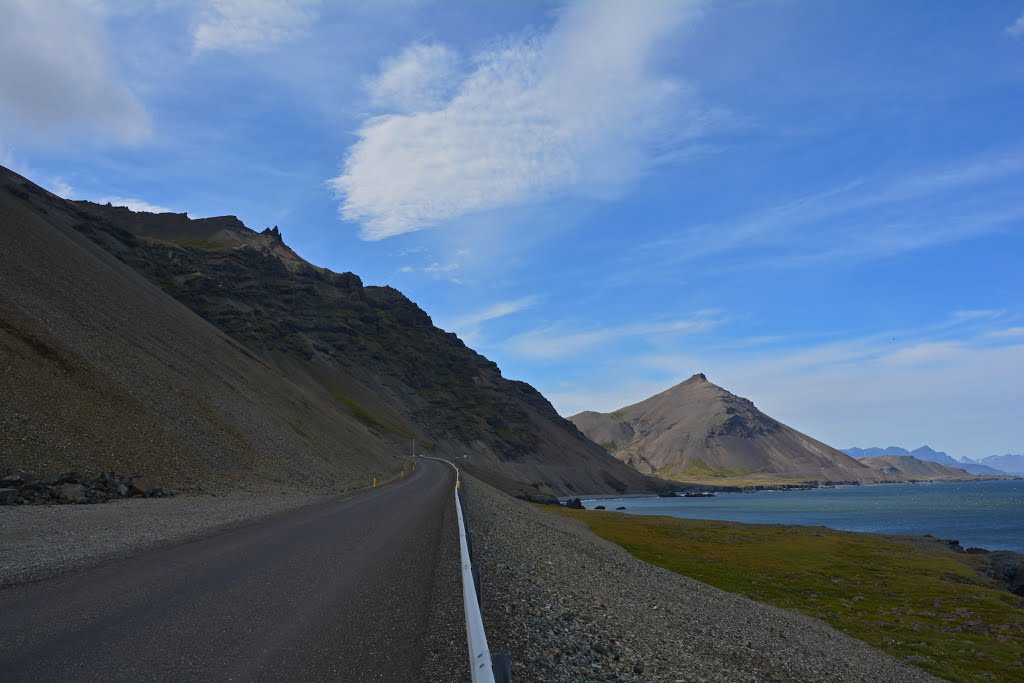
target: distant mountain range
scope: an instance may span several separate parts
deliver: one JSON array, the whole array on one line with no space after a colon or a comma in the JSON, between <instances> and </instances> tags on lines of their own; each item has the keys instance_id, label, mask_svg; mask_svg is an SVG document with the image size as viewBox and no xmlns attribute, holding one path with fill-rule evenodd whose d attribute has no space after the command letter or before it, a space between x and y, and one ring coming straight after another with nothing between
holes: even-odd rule
<instances>
[{"instance_id":1,"label":"distant mountain range","mask_svg":"<svg viewBox=\"0 0 1024 683\"><path fill-rule=\"evenodd\" d=\"M972 461L966 458L962 458L961 462L967 464L976 463L1014 475L1024 476L1024 454L1006 454L1004 455L994 455L983 458L979 461Z\"/></svg>"},{"instance_id":2,"label":"distant mountain range","mask_svg":"<svg viewBox=\"0 0 1024 683\"><path fill-rule=\"evenodd\" d=\"M908 450L898 446L861 448L857 447L842 449L843 453L857 459L872 458L884 456L910 456L921 460L940 464L948 467L961 469L971 474L983 476L996 476L1008 474L1019 474L1024 473L1024 456L1020 455L990 456L979 461L972 460L968 458L956 459L944 452L935 450L925 445L913 450ZM1017 471L1007 468L1011 464L1017 467Z\"/></svg>"},{"instance_id":3,"label":"distant mountain range","mask_svg":"<svg viewBox=\"0 0 1024 683\"><path fill-rule=\"evenodd\" d=\"M869 483L904 479L867 466L837 450L773 419L756 408L753 403L712 383L701 373L637 404L608 413L584 412L570 418L585 435L603 446L617 458L643 472L681 481L726 484L746 484L773 480L855 482Z\"/></svg>"}]
</instances>

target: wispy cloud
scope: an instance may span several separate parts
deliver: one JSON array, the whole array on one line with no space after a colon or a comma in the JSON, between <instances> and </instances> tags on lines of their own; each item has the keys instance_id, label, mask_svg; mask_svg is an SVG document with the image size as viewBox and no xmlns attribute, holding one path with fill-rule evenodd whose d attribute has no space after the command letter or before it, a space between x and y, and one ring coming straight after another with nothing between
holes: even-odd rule
<instances>
[{"instance_id":1,"label":"wispy cloud","mask_svg":"<svg viewBox=\"0 0 1024 683\"><path fill-rule=\"evenodd\" d=\"M255 53L271 51L286 43L308 36L314 23L319 15L320 0L209 0L209 4L199 13L197 22L193 30L193 52L223 51L241 53Z\"/></svg>"},{"instance_id":2,"label":"wispy cloud","mask_svg":"<svg viewBox=\"0 0 1024 683\"><path fill-rule=\"evenodd\" d=\"M525 358L539 360L549 360L580 352L613 340L628 338L646 338L649 342L661 338L703 332L715 327L720 321L712 317L698 316L691 319L586 329L574 332L565 332L565 325L536 329L511 337L502 344L502 348L508 353Z\"/></svg>"},{"instance_id":3,"label":"wispy cloud","mask_svg":"<svg viewBox=\"0 0 1024 683\"><path fill-rule=\"evenodd\" d=\"M108 196L95 200L97 203L104 204L108 203L114 206L125 207L136 212L161 213L175 213L172 209L159 205L153 204L143 199L124 197L112 197Z\"/></svg>"},{"instance_id":4,"label":"wispy cloud","mask_svg":"<svg viewBox=\"0 0 1024 683\"><path fill-rule=\"evenodd\" d=\"M474 212L525 203L559 194L605 198L617 196L651 164L656 156L700 134L711 115L699 108L686 85L658 74L651 58L657 45L699 14L699 2L650 1L638 4L580 0L563 11L549 33L529 32L497 41L492 48L462 60L447 46L416 44L389 62L368 88L375 104L391 106L388 113L368 118L358 132L358 141L347 153L342 174L329 181L342 200L341 217L362 223L362 237L374 240L416 230ZM464 73L458 69L461 63L471 65Z\"/></svg>"},{"instance_id":5,"label":"wispy cloud","mask_svg":"<svg viewBox=\"0 0 1024 683\"><path fill-rule=\"evenodd\" d=\"M1022 14L1011 25L1006 28L1006 32L1012 36L1019 38L1024 37L1024 14Z\"/></svg>"},{"instance_id":6,"label":"wispy cloud","mask_svg":"<svg viewBox=\"0 0 1024 683\"><path fill-rule=\"evenodd\" d=\"M401 54L386 61L380 73L376 78L368 80L366 87L373 105L382 109L401 112L429 111L441 108L450 97L458 80L456 71L459 65L459 55L447 45L436 43L416 43L407 47Z\"/></svg>"},{"instance_id":7,"label":"wispy cloud","mask_svg":"<svg viewBox=\"0 0 1024 683\"><path fill-rule=\"evenodd\" d=\"M71 199L75 189L68 183L60 177L55 177L52 179L50 191L59 196L65 199Z\"/></svg>"},{"instance_id":8,"label":"wispy cloud","mask_svg":"<svg viewBox=\"0 0 1024 683\"><path fill-rule=\"evenodd\" d=\"M540 300L535 296L527 296L518 299L498 302L481 310L461 316L452 321L447 327L458 333L464 341L471 344L475 343L480 339L481 327L484 323L516 314L534 306Z\"/></svg>"},{"instance_id":9,"label":"wispy cloud","mask_svg":"<svg viewBox=\"0 0 1024 683\"><path fill-rule=\"evenodd\" d=\"M644 271L651 270L650 253L670 254L656 257L653 265L667 266L735 252L744 254L742 265L783 266L817 265L824 261L886 257L992 233L1024 219L1024 201L1016 198L996 203L975 195L977 187L1007 182L1024 175L1024 150L1017 149L894 177L858 178L819 192L811 193L739 217L684 227L673 235L637 246L635 257L644 260ZM728 269L728 265L717 261L713 267Z\"/></svg>"},{"instance_id":10,"label":"wispy cloud","mask_svg":"<svg viewBox=\"0 0 1024 683\"><path fill-rule=\"evenodd\" d=\"M0 124L5 115L13 118L22 129L42 138L62 138L68 135L101 132L111 139L125 143L136 143L150 134L150 118L145 108L130 86L122 80L110 57L110 42L104 27L104 17L101 3L71 2L63 3L16 1L4 3L3 19L0 23Z\"/></svg>"},{"instance_id":11,"label":"wispy cloud","mask_svg":"<svg viewBox=\"0 0 1024 683\"><path fill-rule=\"evenodd\" d=\"M517 313L535 305L538 300L537 296L528 296L514 300L499 302L484 309L458 318L452 323L455 328L475 327L487 321L493 320Z\"/></svg>"},{"instance_id":12,"label":"wispy cloud","mask_svg":"<svg viewBox=\"0 0 1024 683\"><path fill-rule=\"evenodd\" d=\"M1018 326L989 332L985 336L986 338L995 339L1006 339L1020 337L1024 337L1024 326Z\"/></svg>"}]
</instances>

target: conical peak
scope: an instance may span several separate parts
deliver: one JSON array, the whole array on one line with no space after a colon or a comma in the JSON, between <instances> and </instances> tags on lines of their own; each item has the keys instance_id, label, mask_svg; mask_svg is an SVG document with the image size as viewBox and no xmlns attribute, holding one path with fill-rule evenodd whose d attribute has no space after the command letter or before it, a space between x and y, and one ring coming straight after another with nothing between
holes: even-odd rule
<instances>
[{"instance_id":1,"label":"conical peak","mask_svg":"<svg viewBox=\"0 0 1024 683\"><path fill-rule=\"evenodd\" d=\"M691 377L689 381L702 381L706 382L708 381L704 373L696 373Z\"/></svg>"}]
</instances>

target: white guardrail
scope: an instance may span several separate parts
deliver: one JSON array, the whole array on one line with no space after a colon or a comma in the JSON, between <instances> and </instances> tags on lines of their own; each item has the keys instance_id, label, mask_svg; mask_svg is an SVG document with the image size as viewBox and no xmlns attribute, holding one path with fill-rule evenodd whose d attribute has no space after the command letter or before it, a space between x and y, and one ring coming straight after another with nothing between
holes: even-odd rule
<instances>
[{"instance_id":1,"label":"white guardrail","mask_svg":"<svg viewBox=\"0 0 1024 683\"><path fill-rule=\"evenodd\" d=\"M470 661L472 683L511 683L510 660L507 655L497 655L492 659L485 632L479 601L479 571L475 571L471 556L471 545L464 518L460 495L461 481L458 466L447 460L422 455L426 459L436 460L452 466L456 473L455 502L459 530L461 571L468 650Z\"/></svg>"}]
</instances>

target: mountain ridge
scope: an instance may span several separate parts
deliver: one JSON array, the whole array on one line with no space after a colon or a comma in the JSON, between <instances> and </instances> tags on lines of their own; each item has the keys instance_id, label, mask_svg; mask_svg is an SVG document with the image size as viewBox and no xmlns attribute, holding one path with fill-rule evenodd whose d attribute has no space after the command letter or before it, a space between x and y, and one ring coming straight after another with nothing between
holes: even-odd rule
<instances>
[{"instance_id":1,"label":"mountain ridge","mask_svg":"<svg viewBox=\"0 0 1024 683\"><path fill-rule=\"evenodd\" d=\"M702 482L746 479L763 480L879 482L890 478L825 444L799 432L758 410L752 402L711 383L702 372L666 390L644 400L609 413L586 411L570 417L582 431L618 458L642 471L677 480Z\"/></svg>"},{"instance_id":2,"label":"mountain ridge","mask_svg":"<svg viewBox=\"0 0 1024 683\"><path fill-rule=\"evenodd\" d=\"M277 227L253 232L233 216L191 220L186 214L137 213L123 207L62 200L5 169L1 179L8 202L35 214L37 221L57 228L68 239L85 241L139 276L232 341L237 351L311 396L390 454L409 454L413 437L430 453L460 459L460 465L507 490L524 495L654 491L659 484L622 465L557 414L547 400L529 384L504 378L496 364L468 348L456 335L437 329L424 311L394 288L366 286L354 273L335 273L308 263L286 246ZM20 226L5 223L5 230L17 233Z\"/></svg>"}]
</instances>

